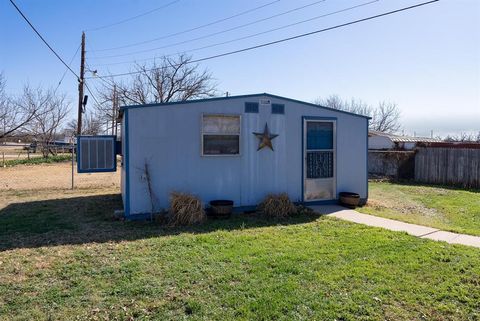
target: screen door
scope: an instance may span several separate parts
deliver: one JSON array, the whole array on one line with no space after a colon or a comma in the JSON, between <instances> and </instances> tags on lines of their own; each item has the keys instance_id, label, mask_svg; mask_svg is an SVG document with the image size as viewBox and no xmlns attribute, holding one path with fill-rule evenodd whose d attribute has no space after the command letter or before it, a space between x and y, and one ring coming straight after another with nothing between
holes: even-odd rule
<instances>
[{"instance_id":1,"label":"screen door","mask_svg":"<svg viewBox=\"0 0 480 321\"><path fill-rule=\"evenodd\" d=\"M336 198L335 173L336 169L335 140L336 132L335 128L336 123L335 120L316 120L304 119L303 129L304 139L304 201L332 200Z\"/></svg>"}]
</instances>

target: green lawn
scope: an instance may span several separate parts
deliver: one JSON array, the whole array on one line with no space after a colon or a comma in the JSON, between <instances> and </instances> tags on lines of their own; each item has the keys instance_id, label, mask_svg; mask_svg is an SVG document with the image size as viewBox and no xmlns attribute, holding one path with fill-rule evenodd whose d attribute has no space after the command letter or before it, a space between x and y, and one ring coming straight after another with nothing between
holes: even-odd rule
<instances>
[{"instance_id":1,"label":"green lawn","mask_svg":"<svg viewBox=\"0 0 480 321\"><path fill-rule=\"evenodd\" d=\"M201 226L174 229L148 223L130 223L107 220L114 208L120 208L120 198L110 190L89 189L73 191L0 191L0 320L478 320L480 316L480 249L419 239L402 233L392 232L313 215L305 215L280 222L268 221L254 215L237 216L227 221L210 221Z\"/></svg>"},{"instance_id":2,"label":"green lawn","mask_svg":"<svg viewBox=\"0 0 480 321\"><path fill-rule=\"evenodd\" d=\"M359 211L369 214L437 228L444 230L480 236L480 191L458 189L445 187L418 185L397 184L384 182L369 182L369 201L367 206L359 209Z\"/></svg>"},{"instance_id":3,"label":"green lawn","mask_svg":"<svg viewBox=\"0 0 480 321\"><path fill-rule=\"evenodd\" d=\"M5 166L10 167L20 165L33 165L50 163L54 163L70 161L72 157L71 154L58 154L60 155L55 155L45 158L41 156L39 156L31 157L30 159L26 158L20 159L6 160L5 162Z\"/></svg>"}]
</instances>

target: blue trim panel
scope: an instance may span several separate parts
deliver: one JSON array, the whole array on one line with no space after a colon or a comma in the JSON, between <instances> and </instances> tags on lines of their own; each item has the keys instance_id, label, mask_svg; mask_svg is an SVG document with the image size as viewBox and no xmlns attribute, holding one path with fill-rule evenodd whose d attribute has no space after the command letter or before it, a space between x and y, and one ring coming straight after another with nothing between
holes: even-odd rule
<instances>
[{"instance_id":1,"label":"blue trim panel","mask_svg":"<svg viewBox=\"0 0 480 321\"><path fill-rule=\"evenodd\" d=\"M366 141L366 194L365 203L368 201L369 193L368 173L368 142L369 124L369 119L366 119Z\"/></svg>"},{"instance_id":2,"label":"blue trim panel","mask_svg":"<svg viewBox=\"0 0 480 321\"><path fill-rule=\"evenodd\" d=\"M301 159L301 199L300 197L301 202L304 202L304 186L305 182L304 177L305 168L304 167L305 163L304 152L305 148L304 135L305 137L304 126L305 120L307 116L302 116L301 121L301 153L300 151Z\"/></svg>"},{"instance_id":3,"label":"blue trim panel","mask_svg":"<svg viewBox=\"0 0 480 321\"><path fill-rule=\"evenodd\" d=\"M334 200L325 200L319 201L303 202L302 204L306 206L317 205L329 205L340 204L338 199ZM359 205L366 204L366 199L361 197Z\"/></svg>"},{"instance_id":4,"label":"blue trim panel","mask_svg":"<svg viewBox=\"0 0 480 321\"><path fill-rule=\"evenodd\" d=\"M371 117L366 116L332 108L311 103L289 98L271 94L265 93L260 93L256 94L243 95L224 97L220 97L182 101L163 103L158 103L139 105L134 105L124 106L120 107L120 111L123 112L128 109L134 108L155 107L174 105L195 103L212 101L227 100L245 98L249 98L263 96L267 96L273 98L279 99L302 104L309 106L328 110L339 113L346 114L353 116L371 119Z\"/></svg>"},{"instance_id":5,"label":"blue trim panel","mask_svg":"<svg viewBox=\"0 0 480 321\"><path fill-rule=\"evenodd\" d=\"M151 218L151 214L149 213L135 213L137 214L128 215L124 215L125 219L129 221L143 221L150 220ZM255 211L256 211L257 207L256 205L250 205L246 206L241 206L233 207L232 214L240 214L244 212Z\"/></svg>"},{"instance_id":6,"label":"blue trim panel","mask_svg":"<svg viewBox=\"0 0 480 321\"><path fill-rule=\"evenodd\" d=\"M312 201L308 201L301 203L306 206L315 205L329 205L338 204L338 200L336 199L331 199L333 200L328 200Z\"/></svg>"},{"instance_id":7,"label":"blue trim panel","mask_svg":"<svg viewBox=\"0 0 480 321\"><path fill-rule=\"evenodd\" d=\"M301 175L301 201L304 203L313 203L304 201L304 186L305 182L304 171L305 171L304 166L305 161L304 156L305 145L304 136L305 136L304 127L305 120L335 120L335 126L338 126L338 121L337 117L333 117L311 116L302 116L301 121L302 134L301 137L301 161L302 167L301 165L302 170ZM335 166L334 170L335 174L335 200L315 201L318 202L328 202L332 201L337 202L337 197L338 193L337 188L338 183L337 180L337 162L333 165ZM335 137L335 153L337 153L337 137ZM336 136L337 130L336 128L335 132L335 136ZM314 205L316 204L311 204Z\"/></svg>"},{"instance_id":8,"label":"blue trim panel","mask_svg":"<svg viewBox=\"0 0 480 321\"><path fill-rule=\"evenodd\" d=\"M82 170L78 169L78 163L77 165L77 172L80 173L95 173L112 172L116 172L116 166L115 164L115 168L111 169L100 169ZM116 163L116 160L115 161Z\"/></svg>"},{"instance_id":9,"label":"blue trim panel","mask_svg":"<svg viewBox=\"0 0 480 321\"><path fill-rule=\"evenodd\" d=\"M339 118L335 117L331 117L315 116L304 116L301 118L308 120L336 120Z\"/></svg>"},{"instance_id":10,"label":"blue trim panel","mask_svg":"<svg viewBox=\"0 0 480 321\"><path fill-rule=\"evenodd\" d=\"M295 202L295 205L313 206L316 205L335 205L339 204L338 200L322 200L324 201L301 202ZM151 219L151 213L140 213L138 214L134 214L129 216L125 216L126 221L146 221ZM234 207L232 214L237 215L243 214L245 212L256 211L258 206L252 205L249 206L244 206ZM360 199L360 204L365 204L367 199Z\"/></svg>"},{"instance_id":11,"label":"blue trim panel","mask_svg":"<svg viewBox=\"0 0 480 321\"><path fill-rule=\"evenodd\" d=\"M114 135L80 135L82 136L77 136L77 146L76 150L77 150L76 156L77 164L77 173L94 173L109 172L113 172L117 171L117 165L116 154L117 156L116 147L116 136ZM114 155L113 168L100 169L96 169L84 170L80 169L80 140L83 138L87 138L85 137L112 138L113 140L113 149Z\"/></svg>"},{"instance_id":12,"label":"blue trim panel","mask_svg":"<svg viewBox=\"0 0 480 321\"><path fill-rule=\"evenodd\" d=\"M80 135L82 136L77 136L77 140L78 142L78 138L83 137L91 137L106 138L112 138L112 137L116 139L116 136L114 135Z\"/></svg>"},{"instance_id":13,"label":"blue trim panel","mask_svg":"<svg viewBox=\"0 0 480 321\"><path fill-rule=\"evenodd\" d=\"M149 213L138 213L140 214L126 215L125 213L125 219L128 221L147 221L151 220L151 214Z\"/></svg>"},{"instance_id":14,"label":"blue trim panel","mask_svg":"<svg viewBox=\"0 0 480 321\"><path fill-rule=\"evenodd\" d=\"M130 217L130 181L129 150L129 133L128 129L129 123L129 113L127 109L125 112L124 122L125 121L124 127L125 131L124 137L125 141L125 148L124 155L121 157L125 157L124 161L125 171L125 210L124 208L125 217L128 218Z\"/></svg>"},{"instance_id":15,"label":"blue trim panel","mask_svg":"<svg viewBox=\"0 0 480 321\"><path fill-rule=\"evenodd\" d=\"M245 205L247 206L242 206L234 207L233 209L233 213L236 214L245 212L256 211L257 207L256 205Z\"/></svg>"}]
</instances>

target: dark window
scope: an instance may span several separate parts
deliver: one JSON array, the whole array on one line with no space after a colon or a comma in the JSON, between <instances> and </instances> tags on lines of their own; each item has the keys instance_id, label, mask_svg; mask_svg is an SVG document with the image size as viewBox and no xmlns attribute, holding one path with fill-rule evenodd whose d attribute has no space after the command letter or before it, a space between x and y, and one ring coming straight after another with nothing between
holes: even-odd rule
<instances>
[{"instance_id":1,"label":"dark window","mask_svg":"<svg viewBox=\"0 0 480 321\"><path fill-rule=\"evenodd\" d=\"M235 155L239 154L239 135L203 135L203 155Z\"/></svg>"},{"instance_id":2,"label":"dark window","mask_svg":"<svg viewBox=\"0 0 480 321\"><path fill-rule=\"evenodd\" d=\"M272 104L272 114L284 114L285 112L285 105L281 104Z\"/></svg>"},{"instance_id":3,"label":"dark window","mask_svg":"<svg viewBox=\"0 0 480 321\"><path fill-rule=\"evenodd\" d=\"M259 104L254 102L246 102L245 105L245 113L258 113L259 111Z\"/></svg>"},{"instance_id":4,"label":"dark window","mask_svg":"<svg viewBox=\"0 0 480 321\"><path fill-rule=\"evenodd\" d=\"M333 149L333 123L329 122L307 122L307 150L329 149Z\"/></svg>"}]
</instances>

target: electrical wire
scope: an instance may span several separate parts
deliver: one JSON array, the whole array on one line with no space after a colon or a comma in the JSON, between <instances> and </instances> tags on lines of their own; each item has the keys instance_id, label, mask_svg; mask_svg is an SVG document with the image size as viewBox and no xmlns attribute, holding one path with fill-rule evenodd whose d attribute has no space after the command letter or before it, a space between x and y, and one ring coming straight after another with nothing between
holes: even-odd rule
<instances>
[{"instance_id":1,"label":"electrical wire","mask_svg":"<svg viewBox=\"0 0 480 321\"><path fill-rule=\"evenodd\" d=\"M297 11L325 2L327 0L320 0L312 3L291 9L271 16L240 25L230 28L198 37L190 39L159 47L137 51L121 54L105 56L97 56L96 59L100 59L111 58L134 55L135 54L147 52L176 46L212 37L217 35L222 34L256 24L282 16Z\"/></svg>"},{"instance_id":2,"label":"electrical wire","mask_svg":"<svg viewBox=\"0 0 480 321\"><path fill-rule=\"evenodd\" d=\"M87 90L91 95L94 100L97 104L98 105L100 106L101 105L90 88L89 87L86 81L84 81L84 84Z\"/></svg>"},{"instance_id":3,"label":"electrical wire","mask_svg":"<svg viewBox=\"0 0 480 321\"><path fill-rule=\"evenodd\" d=\"M172 5L181 1L182 0L175 0L168 3L154 9L148 11L129 18L124 19L114 23L112 23L98 27L94 28L86 29L86 31L96 31L112 27L121 24L134 20L152 13L168 7Z\"/></svg>"},{"instance_id":4,"label":"electrical wire","mask_svg":"<svg viewBox=\"0 0 480 321\"><path fill-rule=\"evenodd\" d=\"M114 85L114 83L104 78L102 78L93 76L89 79L98 79L105 83L107 86L108 89L108 86L113 87ZM91 71L91 69L87 61L86 63L87 69ZM95 72L94 75L96 74Z\"/></svg>"},{"instance_id":5,"label":"electrical wire","mask_svg":"<svg viewBox=\"0 0 480 321\"><path fill-rule=\"evenodd\" d=\"M100 52L105 51L116 50L145 44L160 40L169 38L194 31L207 27L226 21L236 18L241 16L261 9L274 4L281 0L276 0L265 4L233 15L228 17L219 19L212 22L188 29L170 34L147 40L126 45L116 47L99 49L94 51Z\"/></svg>"},{"instance_id":6,"label":"electrical wire","mask_svg":"<svg viewBox=\"0 0 480 321\"><path fill-rule=\"evenodd\" d=\"M424 2L406 7L386 12L379 14L356 20L326 28L320 29L286 38L281 39L257 45L245 48L223 53L211 56L189 61L189 64L218 58L252 50L264 47L297 39L332 30L341 28L352 25L371 20L405 11L424 6L440 1L441 0L433 0ZM165 67L161 67L159 68L154 68L146 70L137 71L101 76L96 77L110 78L123 76L141 73L147 71L152 71L162 69Z\"/></svg>"},{"instance_id":7,"label":"electrical wire","mask_svg":"<svg viewBox=\"0 0 480 321\"><path fill-rule=\"evenodd\" d=\"M274 32L280 30L288 28L315 20L352 10L375 3L381 0L373 0L361 4L339 10L324 14L300 21L278 27L264 31L241 37L221 42L182 51L182 53L188 53L205 49L227 44L247 39ZM153 57L155 58L150 58L131 61L118 62L114 63L100 64L95 66L105 66L122 64L133 63L137 63L141 61L145 61L154 60L159 57ZM163 55L163 57L167 57L177 55L180 53L173 53L175 54Z\"/></svg>"},{"instance_id":8,"label":"electrical wire","mask_svg":"<svg viewBox=\"0 0 480 321\"><path fill-rule=\"evenodd\" d=\"M63 81L65 76L68 71L68 69L65 69L65 70L55 89L54 92L55 94L58 89ZM78 46L75 53L72 57L69 63L69 67L70 66L77 55L81 47L81 44Z\"/></svg>"},{"instance_id":9,"label":"electrical wire","mask_svg":"<svg viewBox=\"0 0 480 321\"><path fill-rule=\"evenodd\" d=\"M10 2L15 8L18 12L33 30L38 36L45 44L54 54L61 62L62 64L66 66L69 71L79 80L79 77L71 68L59 55L44 38L34 26L15 3L13 0L10 0Z\"/></svg>"}]
</instances>

